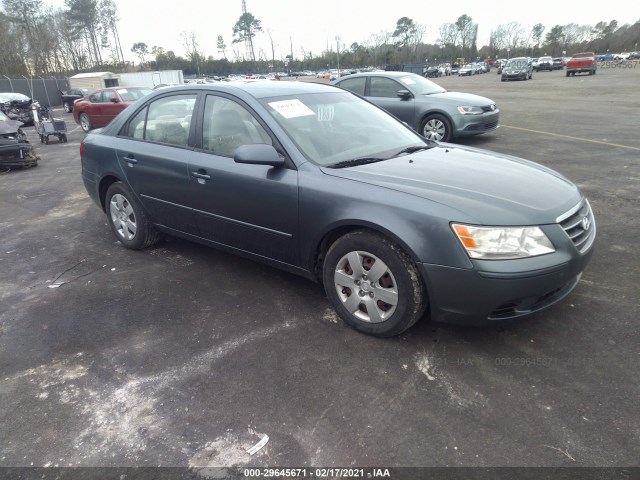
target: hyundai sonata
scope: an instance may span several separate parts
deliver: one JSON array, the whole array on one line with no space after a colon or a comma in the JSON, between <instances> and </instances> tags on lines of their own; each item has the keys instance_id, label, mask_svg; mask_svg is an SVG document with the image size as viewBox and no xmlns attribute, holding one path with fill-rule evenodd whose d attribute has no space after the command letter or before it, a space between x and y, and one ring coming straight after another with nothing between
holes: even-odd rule
<instances>
[{"instance_id":1,"label":"hyundai sonata","mask_svg":"<svg viewBox=\"0 0 640 480\"><path fill-rule=\"evenodd\" d=\"M597 228L588 201L575 185L558 173L530 161L477 149L429 141L384 111L350 92L332 86L298 82L232 82L224 84L190 85L160 89L132 104L105 128L90 133L81 145L82 173L87 192L105 213L115 237L131 250L152 246L162 234L174 235L249 257L322 283L329 300L342 319L357 330L376 336L399 335L429 311L433 319L479 325L523 316L555 304L575 288L592 252Z\"/></svg>"}]
</instances>

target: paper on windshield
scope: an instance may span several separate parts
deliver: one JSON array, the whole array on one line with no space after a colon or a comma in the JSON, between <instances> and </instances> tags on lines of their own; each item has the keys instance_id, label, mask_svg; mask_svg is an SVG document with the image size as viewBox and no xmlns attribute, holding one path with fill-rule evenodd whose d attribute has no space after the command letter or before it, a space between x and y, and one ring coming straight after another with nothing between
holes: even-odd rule
<instances>
[{"instance_id":1,"label":"paper on windshield","mask_svg":"<svg viewBox=\"0 0 640 480\"><path fill-rule=\"evenodd\" d=\"M270 106L284 117L288 119L297 117L315 115L315 113L310 108L303 104L300 100L296 99L287 100L274 102L269 103Z\"/></svg>"}]
</instances>

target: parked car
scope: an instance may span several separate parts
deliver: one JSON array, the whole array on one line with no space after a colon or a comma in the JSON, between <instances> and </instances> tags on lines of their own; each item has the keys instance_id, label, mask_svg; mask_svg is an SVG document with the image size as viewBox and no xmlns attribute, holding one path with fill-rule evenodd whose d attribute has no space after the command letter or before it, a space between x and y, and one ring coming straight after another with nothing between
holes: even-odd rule
<instances>
[{"instance_id":1,"label":"parked car","mask_svg":"<svg viewBox=\"0 0 640 480\"><path fill-rule=\"evenodd\" d=\"M91 198L104 212L115 237L127 248L138 250L156 243L161 233L175 235L264 262L322 283L330 302L345 323L362 332L383 337L402 333L429 311L434 319L480 325L524 316L560 301L576 286L593 250L595 223L588 201L576 186L560 174L532 162L479 149L428 141L382 110L354 94L328 85L300 82L251 82L162 89L147 95L103 129L87 135L80 147L83 182ZM165 112L186 110L190 113L172 118Z\"/></svg>"},{"instance_id":2,"label":"parked car","mask_svg":"<svg viewBox=\"0 0 640 480\"><path fill-rule=\"evenodd\" d=\"M451 74L451 65L448 63L443 63L442 65L441 63L438 67L440 70L441 75L446 76L452 75Z\"/></svg>"},{"instance_id":3,"label":"parked car","mask_svg":"<svg viewBox=\"0 0 640 480\"><path fill-rule=\"evenodd\" d=\"M27 125L33 125L33 115L32 108L33 100L24 94L12 92L0 93L0 111L12 120L16 120Z\"/></svg>"},{"instance_id":4,"label":"parked car","mask_svg":"<svg viewBox=\"0 0 640 480\"><path fill-rule=\"evenodd\" d=\"M139 99L147 95L154 90L146 87L111 87L96 91L84 98L75 102L73 108L73 113L74 119L86 133L94 128L103 127L116 117L120 112Z\"/></svg>"},{"instance_id":5,"label":"parked car","mask_svg":"<svg viewBox=\"0 0 640 480\"><path fill-rule=\"evenodd\" d=\"M565 67L565 62L563 57L555 57L554 56L552 65L554 70L561 70Z\"/></svg>"},{"instance_id":6,"label":"parked car","mask_svg":"<svg viewBox=\"0 0 640 480\"><path fill-rule=\"evenodd\" d=\"M454 64L451 65L450 74L452 75L456 75L458 74L461 67L459 64L454 63Z\"/></svg>"},{"instance_id":7,"label":"parked car","mask_svg":"<svg viewBox=\"0 0 640 480\"><path fill-rule=\"evenodd\" d=\"M509 60L504 67L502 72L501 81L514 80L527 80L532 78L533 69L530 58L526 57L516 57Z\"/></svg>"},{"instance_id":8,"label":"parked car","mask_svg":"<svg viewBox=\"0 0 640 480\"><path fill-rule=\"evenodd\" d=\"M430 139L446 142L456 138L489 132L498 128L499 120L499 110L494 101L484 97L465 93L449 92L433 82L418 75L404 72L362 73L333 83L333 84L362 96L404 121L418 133Z\"/></svg>"},{"instance_id":9,"label":"parked car","mask_svg":"<svg viewBox=\"0 0 640 480\"><path fill-rule=\"evenodd\" d=\"M17 120L13 120L0 110L0 169L10 169L36 166L39 159L33 147L28 141L27 136L22 129L23 123Z\"/></svg>"},{"instance_id":10,"label":"parked car","mask_svg":"<svg viewBox=\"0 0 640 480\"><path fill-rule=\"evenodd\" d=\"M635 60L640 59L640 52L634 51L636 52L631 52L627 58L627 60Z\"/></svg>"},{"instance_id":11,"label":"parked car","mask_svg":"<svg viewBox=\"0 0 640 480\"><path fill-rule=\"evenodd\" d=\"M458 72L458 76L471 76L475 74L476 74L476 69L475 65L471 64L467 64L459 68Z\"/></svg>"},{"instance_id":12,"label":"parked car","mask_svg":"<svg viewBox=\"0 0 640 480\"><path fill-rule=\"evenodd\" d=\"M434 78L441 77L442 73L439 67L435 66L431 66L431 67L426 68L425 74L424 76L428 78Z\"/></svg>"},{"instance_id":13,"label":"parked car","mask_svg":"<svg viewBox=\"0 0 640 480\"><path fill-rule=\"evenodd\" d=\"M553 66L553 58L550 56L539 57L537 66L535 70L538 72L545 70L549 71L553 71L554 67Z\"/></svg>"},{"instance_id":14,"label":"parked car","mask_svg":"<svg viewBox=\"0 0 640 480\"><path fill-rule=\"evenodd\" d=\"M597 63L594 52L580 52L573 55L566 66L566 77L575 76L576 73L582 73L586 72L590 75L595 75L597 71Z\"/></svg>"},{"instance_id":15,"label":"parked car","mask_svg":"<svg viewBox=\"0 0 640 480\"><path fill-rule=\"evenodd\" d=\"M95 90L84 88L72 88L60 94L60 98L65 112L70 113L72 112L74 101L81 99Z\"/></svg>"}]
</instances>

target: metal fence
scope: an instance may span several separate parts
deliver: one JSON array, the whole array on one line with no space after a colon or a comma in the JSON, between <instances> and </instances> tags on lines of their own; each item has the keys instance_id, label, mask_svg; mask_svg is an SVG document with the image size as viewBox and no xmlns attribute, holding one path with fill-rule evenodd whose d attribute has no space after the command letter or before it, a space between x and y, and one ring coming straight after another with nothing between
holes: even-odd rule
<instances>
[{"instance_id":1,"label":"metal fence","mask_svg":"<svg viewBox=\"0 0 640 480\"><path fill-rule=\"evenodd\" d=\"M61 105L60 92L69 89L69 84L68 78L57 79L53 78L32 77L30 78L24 77L16 79L10 78L6 76L0 76L0 93L7 92L11 92L24 94L46 106L55 107Z\"/></svg>"}]
</instances>

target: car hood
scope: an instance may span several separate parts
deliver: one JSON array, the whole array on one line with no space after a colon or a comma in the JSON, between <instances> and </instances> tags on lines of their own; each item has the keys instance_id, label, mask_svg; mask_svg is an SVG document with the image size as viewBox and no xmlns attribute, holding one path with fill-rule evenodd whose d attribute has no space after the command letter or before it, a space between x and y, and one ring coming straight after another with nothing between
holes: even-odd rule
<instances>
[{"instance_id":1,"label":"car hood","mask_svg":"<svg viewBox=\"0 0 640 480\"><path fill-rule=\"evenodd\" d=\"M520 225L556 223L556 219L576 205L583 198L577 187L560 174L543 166L523 159L472 148L442 144L437 147L405 156L365 165L340 169L321 168L325 174L410 194L457 210L458 216L452 220L489 225Z\"/></svg>"},{"instance_id":2,"label":"car hood","mask_svg":"<svg viewBox=\"0 0 640 480\"><path fill-rule=\"evenodd\" d=\"M5 135L10 134L17 133L18 129L23 125L23 122L12 120L5 121L0 121L0 135Z\"/></svg>"},{"instance_id":3,"label":"car hood","mask_svg":"<svg viewBox=\"0 0 640 480\"><path fill-rule=\"evenodd\" d=\"M488 98L473 94L457 92L442 92L444 93L439 93L421 96L422 99L428 102L432 102L436 99L444 103L449 103L458 105L473 106L483 106L495 103L494 101Z\"/></svg>"}]
</instances>

